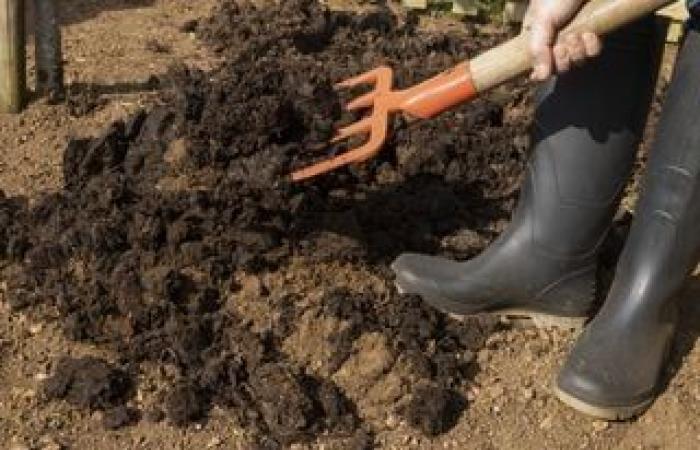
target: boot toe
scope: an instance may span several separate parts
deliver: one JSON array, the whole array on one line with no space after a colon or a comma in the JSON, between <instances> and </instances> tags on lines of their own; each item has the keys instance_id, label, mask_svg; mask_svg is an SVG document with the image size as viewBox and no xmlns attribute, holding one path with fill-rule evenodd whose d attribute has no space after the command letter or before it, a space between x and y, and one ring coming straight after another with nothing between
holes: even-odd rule
<instances>
[{"instance_id":1,"label":"boot toe","mask_svg":"<svg viewBox=\"0 0 700 450\"><path fill-rule=\"evenodd\" d=\"M585 414L605 420L625 420L641 414L651 403L654 397L653 393L641 388L636 378L622 362L623 358L617 361L612 352L608 353L610 346L597 346L593 348L588 347L582 350L580 343L575 348L557 377L555 388L555 393L564 403Z\"/></svg>"},{"instance_id":2,"label":"boot toe","mask_svg":"<svg viewBox=\"0 0 700 450\"><path fill-rule=\"evenodd\" d=\"M601 375L585 371L580 368L573 368L571 364L566 364L557 377L557 389L575 398L584 403L601 407L614 406L609 393L614 392L613 387L607 384Z\"/></svg>"},{"instance_id":3,"label":"boot toe","mask_svg":"<svg viewBox=\"0 0 700 450\"><path fill-rule=\"evenodd\" d=\"M441 296L440 287L441 282L456 278L459 273L458 271L459 263L454 262L437 257L414 254L404 254L399 257L392 263L391 268L395 274L397 287L401 293L420 295L424 297L437 297Z\"/></svg>"}]
</instances>

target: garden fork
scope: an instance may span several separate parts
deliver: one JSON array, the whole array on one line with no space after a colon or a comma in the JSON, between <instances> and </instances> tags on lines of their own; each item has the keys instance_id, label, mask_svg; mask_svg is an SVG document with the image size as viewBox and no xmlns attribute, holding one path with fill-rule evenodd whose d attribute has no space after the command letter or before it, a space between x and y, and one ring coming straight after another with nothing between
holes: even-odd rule
<instances>
[{"instance_id":1,"label":"garden fork","mask_svg":"<svg viewBox=\"0 0 700 450\"><path fill-rule=\"evenodd\" d=\"M371 113L358 122L339 130L330 143L336 143L353 136L368 135L367 141L358 148L292 173L292 181L299 181L317 176L348 164L363 162L376 155L381 149L389 134L390 116L395 113L404 113L412 119L428 119L467 101L532 69L533 60L529 47L529 32L526 28L519 36L472 59L415 86L402 90L395 90L393 84L393 70L388 67L380 67L361 75L339 83L337 88L350 88L366 84L374 85L374 89L347 104L346 109L350 111L371 109ZM588 32L603 35L643 17L673 2L675 0L591 0L584 5L570 25L560 33L559 39L564 39L568 33Z\"/></svg>"}]
</instances>

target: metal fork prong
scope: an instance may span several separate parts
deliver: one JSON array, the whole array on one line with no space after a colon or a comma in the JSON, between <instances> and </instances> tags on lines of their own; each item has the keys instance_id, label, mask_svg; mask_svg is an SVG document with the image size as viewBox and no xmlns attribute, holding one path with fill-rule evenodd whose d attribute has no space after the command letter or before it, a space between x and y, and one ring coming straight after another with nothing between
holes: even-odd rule
<instances>
[{"instance_id":1,"label":"metal fork prong","mask_svg":"<svg viewBox=\"0 0 700 450\"><path fill-rule=\"evenodd\" d=\"M372 127L372 123L371 116L353 124L338 130L334 138L329 142L336 143L347 138L351 136L370 132Z\"/></svg>"},{"instance_id":2,"label":"metal fork prong","mask_svg":"<svg viewBox=\"0 0 700 450\"><path fill-rule=\"evenodd\" d=\"M346 105L345 109L348 111L352 111L373 106L374 102L378 95L376 91L372 91L357 98L351 101Z\"/></svg>"}]
</instances>

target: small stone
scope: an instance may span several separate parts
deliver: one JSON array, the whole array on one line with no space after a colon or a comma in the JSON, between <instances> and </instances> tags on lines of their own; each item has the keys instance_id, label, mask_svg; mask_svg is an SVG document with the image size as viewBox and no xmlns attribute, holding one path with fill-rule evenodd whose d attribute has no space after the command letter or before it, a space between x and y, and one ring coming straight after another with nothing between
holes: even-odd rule
<instances>
[{"instance_id":1,"label":"small stone","mask_svg":"<svg viewBox=\"0 0 700 450\"><path fill-rule=\"evenodd\" d=\"M49 417L46 421L46 427L52 430L59 430L63 428L64 426L64 421L61 417L53 416Z\"/></svg>"},{"instance_id":2,"label":"small stone","mask_svg":"<svg viewBox=\"0 0 700 450\"><path fill-rule=\"evenodd\" d=\"M531 388L526 388L522 389L522 397L526 402L530 401L535 398L535 390Z\"/></svg>"},{"instance_id":3,"label":"small stone","mask_svg":"<svg viewBox=\"0 0 700 450\"><path fill-rule=\"evenodd\" d=\"M37 381L42 382L48 379L49 377L49 375L45 373L38 373L34 375L34 379Z\"/></svg>"},{"instance_id":4,"label":"small stone","mask_svg":"<svg viewBox=\"0 0 700 450\"><path fill-rule=\"evenodd\" d=\"M501 386L495 386L491 388L489 393L490 393L491 398L499 398L503 396L504 394L504 388Z\"/></svg>"},{"instance_id":5,"label":"small stone","mask_svg":"<svg viewBox=\"0 0 700 450\"><path fill-rule=\"evenodd\" d=\"M43 329L43 324L39 323L35 324L34 324L29 327L29 331L31 335L36 335L40 333Z\"/></svg>"},{"instance_id":6,"label":"small stone","mask_svg":"<svg viewBox=\"0 0 700 450\"><path fill-rule=\"evenodd\" d=\"M163 158L165 162L173 166L179 167L181 165L186 161L188 152L186 144L184 139L177 139L170 143L166 152L164 153Z\"/></svg>"},{"instance_id":7,"label":"small stone","mask_svg":"<svg viewBox=\"0 0 700 450\"><path fill-rule=\"evenodd\" d=\"M610 425L608 421L597 420L593 422L593 428L595 432L600 432L604 431L608 429Z\"/></svg>"},{"instance_id":8,"label":"small stone","mask_svg":"<svg viewBox=\"0 0 700 450\"><path fill-rule=\"evenodd\" d=\"M210 449L218 447L222 445L224 440L219 437L216 436L212 438L207 445L207 448Z\"/></svg>"},{"instance_id":9,"label":"small stone","mask_svg":"<svg viewBox=\"0 0 700 450\"><path fill-rule=\"evenodd\" d=\"M265 285L263 281L259 276L252 275L250 276L246 276L241 282L242 290L247 294L251 296L259 297L263 297L269 295L269 290Z\"/></svg>"},{"instance_id":10,"label":"small stone","mask_svg":"<svg viewBox=\"0 0 700 450\"><path fill-rule=\"evenodd\" d=\"M497 349L502 341L503 340L501 336L494 334L488 337L485 343L485 347L491 349Z\"/></svg>"},{"instance_id":11,"label":"small stone","mask_svg":"<svg viewBox=\"0 0 700 450\"><path fill-rule=\"evenodd\" d=\"M467 399L470 403L471 402L475 401L478 396L481 390L477 387L471 387L467 392Z\"/></svg>"},{"instance_id":12,"label":"small stone","mask_svg":"<svg viewBox=\"0 0 700 450\"><path fill-rule=\"evenodd\" d=\"M503 326L505 328L514 326L514 323L512 319L506 316L500 316L499 319L499 325Z\"/></svg>"},{"instance_id":13,"label":"small stone","mask_svg":"<svg viewBox=\"0 0 700 450\"><path fill-rule=\"evenodd\" d=\"M551 429L551 428L553 424L553 419L550 417L548 417L541 421L540 425L539 423L539 428L543 430L546 430Z\"/></svg>"}]
</instances>

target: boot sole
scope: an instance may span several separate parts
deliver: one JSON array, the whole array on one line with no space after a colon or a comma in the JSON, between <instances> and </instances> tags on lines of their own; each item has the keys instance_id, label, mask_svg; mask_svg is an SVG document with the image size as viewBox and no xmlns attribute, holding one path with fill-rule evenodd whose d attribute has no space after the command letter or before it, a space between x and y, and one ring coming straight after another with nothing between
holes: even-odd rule
<instances>
[{"instance_id":1,"label":"boot sole","mask_svg":"<svg viewBox=\"0 0 700 450\"><path fill-rule=\"evenodd\" d=\"M654 399L652 398L631 406L601 406L586 402L580 399L575 397L559 388L555 383L553 389L555 396L562 402L568 406L584 414L600 419L611 421L624 421L638 416L645 412L651 405Z\"/></svg>"},{"instance_id":2,"label":"boot sole","mask_svg":"<svg viewBox=\"0 0 700 450\"><path fill-rule=\"evenodd\" d=\"M523 309L506 309L488 312L497 315L506 319L516 326L525 327L535 327L539 329L557 328L567 330L579 331L583 329L588 319L588 316L580 317L570 317L560 316Z\"/></svg>"},{"instance_id":3,"label":"boot sole","mask_svg":"<svg viewBox=\"0 0 700 450\"><path fill-rule=\"evenodd\" d=\"M559 328L565 330L580 331L584 328L589 316L569 317L571 316L560 316L532 310L525 308L507 308L487 311L482 312L486 314L499 317L506 319L514 325L518 327L535 327L539 329ZM463 321L467 317L472 316L469 314L459 314L442 311L455 320ZM405 293L399 284L395 283L396 288L399 294ZM441 309L429 301L426 302L432 306Z\"/></svg>"}]
</instances>

